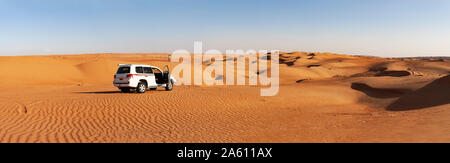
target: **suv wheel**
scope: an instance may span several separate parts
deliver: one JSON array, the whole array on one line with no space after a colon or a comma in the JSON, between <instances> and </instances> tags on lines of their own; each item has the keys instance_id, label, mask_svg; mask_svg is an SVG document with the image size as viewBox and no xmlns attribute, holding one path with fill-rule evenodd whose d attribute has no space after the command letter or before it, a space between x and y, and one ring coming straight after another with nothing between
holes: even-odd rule
<instances>
[{"instance_id":1,"label":"suv wheel","mask_svg":"<svg viewBox=\"0 0 450 163\"><path fill-rule=\"evenodd\" d=\"M136 92L139 93L145 93L147 88L147 87L144 83L140 82L137 87Z\"/></svg>"},{"instance_id":2,"label":"suv wheel","mask_svg":"<svg viewBox=\"0 0 450 163\"><path fill-rule=\"evenodd\" d=\"M171 91L173 88L173 84L171 80L169 80L169 81L166 86L166 88L165 86L166 91Z\"/></svg>"}]
</instances>

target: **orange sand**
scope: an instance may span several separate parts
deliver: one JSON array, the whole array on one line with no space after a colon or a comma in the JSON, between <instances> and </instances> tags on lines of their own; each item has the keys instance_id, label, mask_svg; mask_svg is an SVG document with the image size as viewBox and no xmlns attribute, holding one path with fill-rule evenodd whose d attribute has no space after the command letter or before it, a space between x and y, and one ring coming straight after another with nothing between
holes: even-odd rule
<instances>
[{"instance_id":1,"label":"orange sand","mask_svg":"<svg viewBox=\"0 0 450 163\"><path fill-rule=\"evenodd\" d=\"M450 60L402 59L390 59L371 57L361 57L323 53L281 53L280 76L280 93L274 97L259 97L260 86L177 86L171 93L162 90L148 92L144 94L121 94L112 84L112 79L118 63L135 63L162 66L168 64L172 67L177 63L169 63L167 54L109 54L42 56L0 57L0 142L450 142Z\"/></svg>"}]
</instances>

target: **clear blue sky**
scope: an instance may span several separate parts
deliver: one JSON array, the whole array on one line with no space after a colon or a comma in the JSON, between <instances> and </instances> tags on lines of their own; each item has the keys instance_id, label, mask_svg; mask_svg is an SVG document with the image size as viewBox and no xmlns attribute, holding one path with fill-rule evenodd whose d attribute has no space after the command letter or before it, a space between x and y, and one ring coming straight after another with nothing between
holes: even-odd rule
<instances>
[{"instance_id":1,"label":"clear blue sky","mask_svg":"<svg viewBox=\"0 0 450 163\"><path fill-rule=\"evenodd\" d=\"M359 55L392 56L450 56L450 0L445 0L0 0L0 55L70 54L110 52L171 52L178 49L193 50L193 41L204 41L204 49L277 49L285 51L314 51L342 53Z\"/></svg>"}]
</instances>

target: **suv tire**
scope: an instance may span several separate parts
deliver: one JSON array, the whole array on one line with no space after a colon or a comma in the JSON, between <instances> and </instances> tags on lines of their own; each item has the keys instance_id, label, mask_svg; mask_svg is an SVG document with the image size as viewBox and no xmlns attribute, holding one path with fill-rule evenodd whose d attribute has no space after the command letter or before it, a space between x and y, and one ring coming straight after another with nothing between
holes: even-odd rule
<instances>
[{"instance_id":1,"label":"suv tire","mask_svg":"<svg viewBox=\"0 0 450 163\"><path fill-rule=\"evenodd\" d=\"M136 90L137 93L145 93L147 88L146 84L142 82L140 82L137 87Z\"/></svg>"},{"instance_id":2,"label":"suv tire","mask_svg":"<svg viewBox=\"0 0 450 163\"><path fill-rule=\"evenodd\" d=\"M168 91L172 91L173 89L173 85L172 80L168 80L170 81L166 84L165 90Z\"/></svg>"}]
</instances>

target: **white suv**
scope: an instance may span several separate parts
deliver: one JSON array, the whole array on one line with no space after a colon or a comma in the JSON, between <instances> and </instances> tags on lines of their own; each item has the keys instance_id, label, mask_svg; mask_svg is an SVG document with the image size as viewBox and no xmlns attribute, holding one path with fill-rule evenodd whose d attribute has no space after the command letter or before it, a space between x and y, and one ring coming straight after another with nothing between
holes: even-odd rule
<instances>
[{"instance_id":1,"label":"white suv","mask_svg":"<svg viewBox=\"0 0 450 163\"><path fill-rule=\"evenodd\" d=\"M170 75L168 66L165 66L163 71L157 67L147 65L127 64L119 64L118 70L114 78L114 86L118 87L122 92L127 93L132 91L130 90L136 90L137 93L145 93L148 87L151 90L155 90L159 87L164 87L166 91L171 91L173 88L173 84L177 81Z\"/></svg>"}]
</instances>

